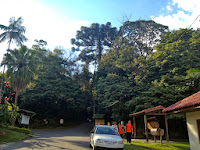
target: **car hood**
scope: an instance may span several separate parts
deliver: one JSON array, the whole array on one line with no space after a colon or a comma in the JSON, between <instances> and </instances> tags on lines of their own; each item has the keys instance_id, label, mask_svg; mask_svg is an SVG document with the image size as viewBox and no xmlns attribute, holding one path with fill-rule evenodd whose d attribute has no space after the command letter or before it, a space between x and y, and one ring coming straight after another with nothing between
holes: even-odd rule
<instances>
[{"instance_id":1,"label":"car hood","mask_svg":"<svg viewBox=\"0 0 200 150\"><path fill-rule=\"evenodd\" d=\"M121 137L118 135L114 135L100 134L94 134L93 140L94 138L94 140L98 139L110 141L123 141Z\"/></svg>"}]
</instances>

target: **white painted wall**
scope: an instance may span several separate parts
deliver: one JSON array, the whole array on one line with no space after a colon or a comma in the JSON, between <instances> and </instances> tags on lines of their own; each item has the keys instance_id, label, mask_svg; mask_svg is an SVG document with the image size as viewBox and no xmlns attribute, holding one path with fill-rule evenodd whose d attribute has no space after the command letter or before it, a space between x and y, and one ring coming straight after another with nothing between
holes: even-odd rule
<instances>
[{"instance_id":1,"label":"white painted wall","mask_svg":"<svg viewBox=\"0 0 200 150\"><path fill-rule=\"evenodd\" d=\"M186 112L187 125L189 138L190 145L190 149L193 150L200 150L200 142L198 132L197 124L197 120L200 119L200 110L193 112Z\"/></svg>"}]
</instances>

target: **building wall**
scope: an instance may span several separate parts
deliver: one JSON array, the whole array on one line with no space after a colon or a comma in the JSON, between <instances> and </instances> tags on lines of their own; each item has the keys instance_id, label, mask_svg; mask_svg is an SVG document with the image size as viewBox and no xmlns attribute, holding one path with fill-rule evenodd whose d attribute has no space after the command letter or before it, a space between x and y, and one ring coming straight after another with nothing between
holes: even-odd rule
<instances>
[{"instance_id":1,"label":"building wall","mask_svg":"<svg viewBox=\"0 0 200 150\"><path fill-rule=\"evenodd\" d=\"M190 149L193 150L200 150L200 141L199 137L200 138L198 134L197 120L200 119L200 110L193 112L187 112L186 114L187 124L189 139L190 145Z\"/></svg>"},{"instance_id":2,"label":"building wall","mask_svg":"<svg viewBox=\"0 0 200 150\"><path fill-rule=\"evenodd\" d=\"M105 120L103 119L95 119L95 125L105 125Z\"/></svg>"}]
</instances>

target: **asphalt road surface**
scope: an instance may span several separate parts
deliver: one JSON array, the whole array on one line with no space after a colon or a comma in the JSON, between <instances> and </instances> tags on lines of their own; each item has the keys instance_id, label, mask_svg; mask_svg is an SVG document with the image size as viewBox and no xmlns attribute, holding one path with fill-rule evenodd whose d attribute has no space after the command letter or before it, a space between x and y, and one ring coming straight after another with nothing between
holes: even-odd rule
<instances>
[{"instance_id":1,"label":"asphalt road surface","mask_svg":"<svg viewBox=\"0 0 200 150\"><path fill-rule=\"evenodd\" d=\"M37 136L33 137L20 141L21 142L12 143L5 145L1 145L0 150L91 150L93 149L89 147L89 142L90 138L89 136L89 132L92 126L88 123L84 123L80 125L73 128L61 129L47 129L33 130L36 135Z\"/></svg>"}]
</instances>

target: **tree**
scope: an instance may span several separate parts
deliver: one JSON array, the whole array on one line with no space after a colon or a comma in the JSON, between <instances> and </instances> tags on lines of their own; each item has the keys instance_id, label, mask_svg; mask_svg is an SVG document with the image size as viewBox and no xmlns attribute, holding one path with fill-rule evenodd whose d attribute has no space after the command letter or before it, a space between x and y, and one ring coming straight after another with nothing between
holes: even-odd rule
<instances>
[{"instance_id":1,"label":"tree","mask_svg":"<svg viewBox=\"0 0 200 150\"><path fill-rule=\"evenodd\" d=\"M27 86L34 77L34 71L36 70L37 58L33 55L32 51L25 46L21 46L20 50L16 49L7 51L10 53L7 53L5 59L3 60L3 64L7 66L7 74L9 77L10 82L12 87L16 93L15 98L15 105L17 105L19 92L24 91L27 87Z\"/></svg>"},{"instance_id":2,"label":"tree","mask_svg":"<svg viewBox=\"0 0 200 150\"><path fill-rule=\"evenodd\" d=\"M125 46L132 46L136 48L137 49L137 53L141 55L142 56L149 55L149 53L153 51L153 47L157 44L158 44L161 38L162 34L168 31L168 26L165 26L157 23L151 20L148 21L144 20L138 20L133 22L129 21L124 22L122 26L120 28L119 35L124 38L121 38L121 44L120 48L124 47Z\"/></svg>"},{"instance_id":3,"label":"tree","mask_svg":"<svg viewBox=\"0 0 200 150\"><path fill-rule=\"evenodd\" d=\"M199 77L199 69L200 56L199 49L200 51L199 42L200 34L199 30L185 29L181 29L176 31L164 33L159 43L154 47L155 51L151 52L147 55L141 55L137 51L137 47L128 44L120 48L119 53L115 53L115 49L110 50L109 52L103 55L97 71L97 79L96 92L98 104L105 104L109 105L120 99L124 100L124 95L127 95L126 91L130 90L132 92L124 102L124 106L129 112L134 112L159 105L168 106L200 90ZM120 106L116 104L112 108L116 110L112 114L115 114L120 111ZM97 106L105 107L105 105L99 105Z\"/></svg>"},{"instance_id":4,"label":"tree","mask_svg":"<svg viewBox=\"0 0 200 150\"><path fill-rule=\"evenodd\" d=\"M75 45L72 49L75 51L80 51L79 57L79 61L80 60L86 63L87 67L91 62L95 61L97 64L97 61L101 60L102 55L104 50L112 45L112 42L115 38L117 31L118 30L114 27L111 27L111 23L109 22L104 25L104 24L101 25L97 23L93 23L90 27L86 27L82 26L80 31L77 31L76 38L71 39L71 43L74 45Z\"/></svg>"},{"instance_id":5,"label":"tree","mask_svg":"<svg viewBox=\"0 0 200 150\"><path fill-rule=\"evenodd\" d=\"M39 40L35 39L34 41L38 44L35 44L31 47L34 49L44 49L44 48L47 44L47 42L41 39Z\"/></svg>"},{"instance_id":6,"label":"tree","mask_svg":"<svg viewBox=\"0 0 200 150\"><path fill-rule=\"evenodd\" d=\"M5 41L8 40L8 44L7 55L10 48L11 43L14 41L17 45L21 45L23 42L27 40L27 38L23 35L25 32L25 28L26 27L22 26L23 20L20 16L16 21L14 17L11 17L9 23L10 23L9 26L1 25L0 23L0 29L4 31L0 36L0 43ZM2 88L3 88L4 73L5 71L5 64L3 67L2 80L1 85L0 98L0 102L3 94Z\"/></svg>"},{"instance_id":7,"label":"tree","mask_svg":"<svg viewBox=\"0 0 200 150\"><path fill-rule=\"evenodd\" d=\"M147 59L143 60L137 60L138 63L141 69L140 73L137 74L137 78L139 79L138 85L139 84L141 88L143 86L141 93L135 98L130 102L136 107L135 110L136 111L146 108L159 105L168 106L200 90L199 83L199 64L200 60L199 45L199 41L200 35L198 29L197 31L190 29L181 29L179 30L164 34L161 40L161 43L155 46L156 52L152 53Z\"/></svg>"},{"instance_id":8,"label":"tree","mask_svg":"<svg viewBox=\"0 0 200 150\"><path fill-rule=\"evenodd\" d=\"M97 101L96 102L98 106L97 111L100 111L98 112L102 113L111 106L112 114L113 118L117 121L124 120L126 117L127 119L127 111L126 102L130 100L135 94L134 89L135 84L133 79L129 79L126 77L115 74L113 74L109 73L106 77L100 77L97 83L96 90L97 97Z\"/></svg>"},{"instance_id":9,"label":"tree","mask_svg":"<svg viewBox=\"0 0 200 150\"><path fill-rule=\"evenodd\" d=\"M83 93L79 84L74 78L69 76L68 71L66 67L66 61L63 57L63 53L57 49L56 50L47 52L46 56L43 60L44 67L39 71L38 78L34 80L35 86L27 89L22 95L22 100L20 104L21 107L32 111L36 112L39 119L47 119L60 118L67 119L71 121L75 121L82 118L86 119L85 118L86 107L86 103L84 98Z\"/></svg>"}]
</instances>

